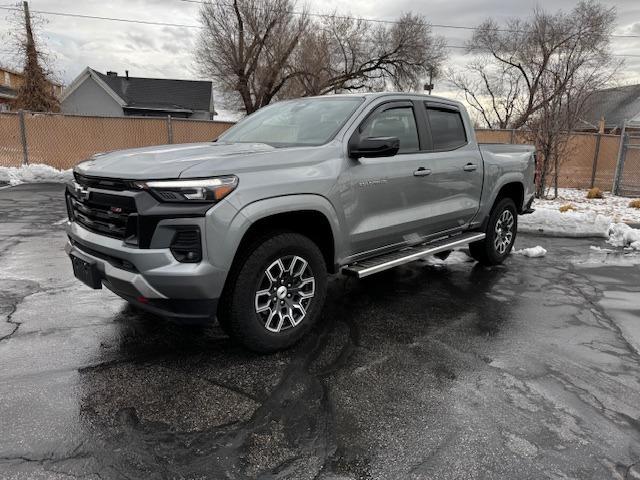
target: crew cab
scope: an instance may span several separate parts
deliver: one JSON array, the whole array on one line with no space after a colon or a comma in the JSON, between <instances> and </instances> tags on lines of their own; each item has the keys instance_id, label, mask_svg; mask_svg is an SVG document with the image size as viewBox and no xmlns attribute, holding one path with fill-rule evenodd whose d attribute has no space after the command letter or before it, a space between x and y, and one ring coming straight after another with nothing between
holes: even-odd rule
<instances>
[{"instance_id":1,"label":"crew cab","mask_svg":"<svg viewBox=\"0 0 640 480\"><path fill-rule=\"evenodd\" d=\"M485 265L499 264L508 257L516 237L518 215L530 212L534 193L535 148L524 145L478 145L468 114L460 103L443 98L415 94L379 93L309 97L273 103L242 120L212 142L147 147L96 155L74 167L74 178L66 188L68 251L76 276L92 288L106 287L140 309L183 322L217 321L232 338L254 351L271 352L288 347L301 338L318 319L325 301L328 275L340 273L360 278L430 255L444 256L453 249L467 245L473 258Z\"/></svg>"}]
</instances>

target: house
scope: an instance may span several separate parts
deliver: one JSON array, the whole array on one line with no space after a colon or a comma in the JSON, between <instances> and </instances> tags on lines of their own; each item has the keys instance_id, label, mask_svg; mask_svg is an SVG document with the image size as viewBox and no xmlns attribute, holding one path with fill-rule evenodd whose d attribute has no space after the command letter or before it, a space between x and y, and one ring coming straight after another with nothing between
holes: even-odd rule
<instances>
[{"instance_id":1,"label":"house","mask_svg":"<svg viewBox=\"0 0 640 480\"><path fill-rule=\"evenodd\" d=\"M592 94L585 105L585 110L581 118L579 130L588 131L614 133L619 133L625 120L632 122L640 122L640 84L611 88L597 91Z\"/></svg>"},{"instance_id":2,"label":"house","mask_svg":"<svg viewBox=\"0 0 640 480\"><path fill-rule=\"evenodd\" d=\"M18 90L23 83L24 79L23 74L14 70L0 66L0 112L10 110L12 102L16 98ZM50 82L51 89L53 94L59 98L62 93L62 87L59 83Z\"/></svg>"},{"instance_id":3,"label":"house","mask_svg":"<svg viewBox=\"0 0 640 480\"><path fill-rule=\"evenodd\" d=\"M101 116L168 116L183 118L212 120L215 113L213 106L213 87L211 81L199 81L130 77L127 70L123 77L110 70L104 74L88 67L65 89L61 101L61 111L66 114Z\"/></svg>"}]
</instances>

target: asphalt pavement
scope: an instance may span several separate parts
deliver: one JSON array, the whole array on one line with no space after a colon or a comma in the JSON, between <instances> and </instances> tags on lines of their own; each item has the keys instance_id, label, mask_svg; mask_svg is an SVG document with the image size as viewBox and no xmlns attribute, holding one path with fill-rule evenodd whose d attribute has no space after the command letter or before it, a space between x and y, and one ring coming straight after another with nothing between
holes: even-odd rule
<instances>
[{"instance_id":1,"label":"asphalt pavement","mask_svg":"<svg viewBox=\"0 0 640 480\"><path fill-rule=\"evenodd\" d=\"M516 248L541 245L549 251L543 259L512 255L503 266L487 269L470 262L417 262L359 281L338 276L332 278L323 319L311 335L289 351L267 356L254 355L229 342L217 325L204 328L177 326L135 311L107 290L92 291L75 280L65 251L63 186L44 183L0 189L0 478L15 479L343 479L640 479L640 254L594 250L591 246L606 248L603 239L566 239L520 235Z\"/></svg>"}]
</instances>

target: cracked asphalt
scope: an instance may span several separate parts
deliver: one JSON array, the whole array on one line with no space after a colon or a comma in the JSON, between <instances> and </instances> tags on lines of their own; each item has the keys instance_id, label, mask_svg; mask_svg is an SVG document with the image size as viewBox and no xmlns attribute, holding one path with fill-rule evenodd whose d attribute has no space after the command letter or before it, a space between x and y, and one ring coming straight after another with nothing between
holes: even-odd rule
<instances>
[{"instance_id":1,"label":"cracked asphalt","mask_svg":"<svg viewBox=\"0 0 640 480\"><path fill-rule=\"evenodd\" d=\"M436 265L421 261L361 281L333 277L321 324L304 341L289 351L269 356L253 355L230 343L215 324L207 328L180 327L134 311L107 290L93 291L76 281L64 251L62 185L42 184L0 189L0 479L247 479L567 479L640 479L640 256L620 251L609 253L590 249L591 245L605 247L602 239L563 239L520 235L516 248L543 245L549 252L545 258L532 259L513 254L502 267L486 269L469 262Z\"/></svg>"}]
</instances>

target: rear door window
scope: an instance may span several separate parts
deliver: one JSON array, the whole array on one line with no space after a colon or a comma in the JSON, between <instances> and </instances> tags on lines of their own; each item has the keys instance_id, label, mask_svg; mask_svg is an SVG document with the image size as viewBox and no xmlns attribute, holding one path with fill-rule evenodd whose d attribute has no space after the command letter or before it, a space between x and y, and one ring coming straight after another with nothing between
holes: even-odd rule
<instances>
[{"instance_id":1,"label":"rear door window","mask_svg":"<svg viewBox=\"0 0 640 480\"><path fill-rule=\"evenodd\" d=\"M444 108L439 108L426 105L426 108L430 126L433 145L433 150L452 150L461 147L467 143L466 133L460 112Z\"/></svg>"}]
</instances>

